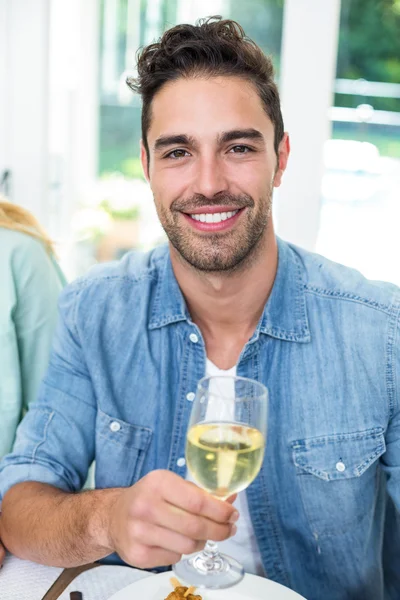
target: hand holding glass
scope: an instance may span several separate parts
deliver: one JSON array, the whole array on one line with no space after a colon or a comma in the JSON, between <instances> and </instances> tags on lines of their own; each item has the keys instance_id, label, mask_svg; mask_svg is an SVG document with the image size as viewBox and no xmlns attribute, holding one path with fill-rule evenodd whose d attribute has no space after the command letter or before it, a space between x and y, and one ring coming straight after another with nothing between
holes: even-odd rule
<instances>
[{"instance_id":1,"label":"hand holding glass","mask_svg":"<svg viewBox=\"0 0 400 600\"><path fill-rule=\"evenodd\" d=\"M268 394L267 389L260 383L246 378L226 376L205 377L199 382L189 424L186 448L186 463L193 480L201 487L222 500L245 489L256 477L262 464L266 439ZM244 571L239 562L234 559L219 553L215 543L209 541L202 552L182 560L173 567L176 574L189 583L198 587L222 588L232 586L243 578Z\"/></svg>"}]
</instances>

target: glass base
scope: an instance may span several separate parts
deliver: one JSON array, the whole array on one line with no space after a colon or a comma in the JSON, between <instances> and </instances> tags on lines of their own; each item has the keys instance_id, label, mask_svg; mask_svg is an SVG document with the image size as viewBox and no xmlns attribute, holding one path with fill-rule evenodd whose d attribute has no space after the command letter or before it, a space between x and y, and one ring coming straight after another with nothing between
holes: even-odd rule
<instances>
[{"instance_id":1,"label":"glass base","mask_svg":"<svg viewBox=\"0 0 400 600\"><path fill-rule=\"evenodd\" d=\"M231 587L241 581L245 574L242 565L234 559L224 554L219 553L211 557L207 553L203 551L180 561L173 566L173 570L177 577L183 581L189 586L202 587L213 589L219 589Z\"/></svg>"}]
</instances>

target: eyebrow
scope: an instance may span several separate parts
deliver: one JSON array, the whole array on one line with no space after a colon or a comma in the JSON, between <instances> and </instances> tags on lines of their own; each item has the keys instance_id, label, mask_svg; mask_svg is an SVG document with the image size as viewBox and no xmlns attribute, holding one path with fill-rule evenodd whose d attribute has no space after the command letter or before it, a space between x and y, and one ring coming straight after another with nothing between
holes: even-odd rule
<instances>
[{"instance_id":1,"label":"eyebrow","mask_svg":"<svg viewBox=\"0 0 400 600\"><path fill-rule=\"evenodd\" d=\"M171 135L161 136L157 138L154 144L154 151L160 150L166 147L174 145L190 145L195 146L195 141L193 137L182 134L177 135Z\"/></svg>"},{"instance_id":2,"label":"eyebrow","mask_svg":"<svg viewBox=\"0 0 400 600\"><path fill-rule=\"evenodd\" d=\"M222 133L218 138L219 143L224 144L222 143L227 143L239 139L246 139L258 141L264 141L264 137L261 132L252 128L247 129L242 129L232 130Z\"/></svg>"}]
</instances>

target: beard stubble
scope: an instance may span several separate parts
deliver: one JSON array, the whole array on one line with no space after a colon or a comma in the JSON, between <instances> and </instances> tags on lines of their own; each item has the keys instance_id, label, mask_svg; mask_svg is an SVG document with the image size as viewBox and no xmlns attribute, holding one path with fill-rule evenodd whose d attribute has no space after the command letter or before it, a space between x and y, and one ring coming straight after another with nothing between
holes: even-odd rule
<instances>
[{"instance_id":1,"label":"beard stubble","mask_svg":"<svg viewBox=\"0 0 400 600\"><path fill-rule=\"evenodd\" d=\"M245 266L253 259L270 219L272 208L272 185L267 194L256 203L250 195L237 196L225 193L219 193L211 199L201 195L196 195L189 199L183 200L175 200L167 210L155 199L156 207L161 224L171 244L186 263L198 270L204 272L233 272ZM198 233L183 221L182 212L189 214L193 210L212 205L220 206L228 204L233 210L245 207L245 211L238 217L241 221L233 229L226 232L210 233Z\"/></svg>"}]
</instances>

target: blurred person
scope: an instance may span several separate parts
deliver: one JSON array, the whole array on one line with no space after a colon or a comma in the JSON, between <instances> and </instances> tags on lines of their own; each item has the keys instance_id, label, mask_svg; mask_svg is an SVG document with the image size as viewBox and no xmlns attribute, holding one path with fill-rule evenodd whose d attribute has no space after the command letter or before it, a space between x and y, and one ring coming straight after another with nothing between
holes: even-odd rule
<instances>
[{"instance_id":1,"label":"blurred person","mask_svg":"<svg viewBox=\"0 0 400 600\"><path fill-rule=\"evenodd\" d=\"M134 566L151 569L169 565L204 546L206 539L226 541L229 553L245 564L247 571L263 574L313 600L386 600L400 598L398 569L400 492L399 289L390 284L367 281L362 274L276 238L271 210L273 190L281 184L290 151L271 62L234 21L211 18L195 25L177 25L140 53L137 79L130 80L131 87L142 95L142 162L169 245L145 254L129 253L119 262L99 266L62 292L60 318L50 363L38 400L20 428L14 452L0 466L0 492L4 500L0 531L8 548L18 556L51 565L73 566L100 559L124 561ZM186 480L185 439L197 381L207 373L228 373L260 380L270 390L268 441L264 462L258 477L233 505L219 501ZM96 459L96 487L93 491L80 493L92 460Z\"/></svg>"},{"instance_id":2,"label":"blurred person","mask_svg":"<svg viewBox=\"0 0 400 600\"><path fill-rule=\"evenodd\" d=\"M21 207L11 203L0 197L0 405L0 458L11 451L18 424L37 394L40 381L47 367L52 338L56 322L58 296L66 281L54 257L53 245L43 229L33 215ZM0 542L0 566L4 558L4 549Z\"/></svg>"},{"instance_id":3,"label":"blurred person","mask_svg":"<svg viewBox=\"0 0 400 600\"><path fill-rule=\"evenodd\" d=\"M0 310L0 458L11 451L18 424L37 394L40 382L48 364L49 354L57 317L57 305L59 293L66 282L54 256L53 245L43 229L33 215L23 208L0 198L0 279L1 283Z\"/></svg>"}]
</instances>

